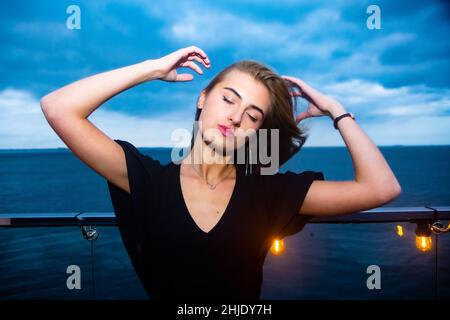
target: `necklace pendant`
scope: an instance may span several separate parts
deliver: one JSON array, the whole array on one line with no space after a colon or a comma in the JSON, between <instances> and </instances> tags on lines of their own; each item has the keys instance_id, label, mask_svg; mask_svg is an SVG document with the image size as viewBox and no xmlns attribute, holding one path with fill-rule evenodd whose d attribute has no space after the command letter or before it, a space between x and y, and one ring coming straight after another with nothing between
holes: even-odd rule
<instances>
[{"instance_id":1,"label":"necklace pendant","mask_svg":"<svg viewBox=\"0 0 450 320\"><path fill-rule=\"evenodd\" d=\"M214 185L212 185L208 184L208 187L212 190L214 190L216 186Z\"/></svg>"}]
</instances>

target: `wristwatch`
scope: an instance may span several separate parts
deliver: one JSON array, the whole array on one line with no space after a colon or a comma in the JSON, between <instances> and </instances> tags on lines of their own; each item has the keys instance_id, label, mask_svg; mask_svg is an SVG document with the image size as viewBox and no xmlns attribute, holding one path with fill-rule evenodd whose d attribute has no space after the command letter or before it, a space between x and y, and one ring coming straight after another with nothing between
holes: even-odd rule
<instances>
[{"instance_id":1,"label":"wristwatch","mask_svg":"<svg viewBox=\"0 0 450 320\"><path fill-rule=\"evenodd\" d=\"M348 113L343 114L339 116L334 119L334 127L337 131L338 130L337 123L340 120L345 117L350 117L355 120L355 117L353 113L348 112Z\"/></svg>"}]
</instances>

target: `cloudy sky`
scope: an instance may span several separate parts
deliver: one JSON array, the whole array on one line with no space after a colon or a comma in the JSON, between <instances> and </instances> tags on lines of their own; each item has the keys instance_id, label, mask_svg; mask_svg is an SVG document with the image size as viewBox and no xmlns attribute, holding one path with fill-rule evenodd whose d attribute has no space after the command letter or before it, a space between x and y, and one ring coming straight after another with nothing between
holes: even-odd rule
<instances>
[{"instance_id":1,"label":"cloudy sky","mask_svg":"<svg viewBox=\"0 0 450 320\"><path fill-rule=\"evenodd\" d=\"M129 140L137 146L173 146L171 132L180 127L191 131L197 97L202 88L223 68L240 59L251 59L261 61L279 73L301 78L322 92L338 99L349 111L354 113L358 122L377 145L425 145L450 144L450 44L449 40L450 6L444 1L293 1L250 0L230 1L155 1L139 0L121 1L107 0L85 1L16 1L0 3L0 149L66 147L46 122L39 105L40 98L49 92L83 77L165 55L180 48L192 45L202 48L210 57L212 68L202 76L189 69L180 70L194 75L194 81L175 83L153 81L133 88L109 100L88 118L113 139ZM303 121L311 130L306 146L345 146L339 132L333 128L330 117L309 118ZM76 4L81 9L81 29L69 30L66 25L68 6ZM369 15L366 11L369 4L377 4L381 10L381 29L369 29L365 23ZM300 102L301 110L307 103Z\"/></svg>"}]
</instances>

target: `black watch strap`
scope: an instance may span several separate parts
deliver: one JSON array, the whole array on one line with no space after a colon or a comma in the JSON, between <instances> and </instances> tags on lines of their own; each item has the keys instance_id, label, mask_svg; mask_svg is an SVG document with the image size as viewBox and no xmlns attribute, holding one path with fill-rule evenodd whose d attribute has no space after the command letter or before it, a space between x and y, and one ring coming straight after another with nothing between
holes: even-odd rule
<instances>
[{"instance_id":1,"label":"black watch strap","mask_svg":"<svg viewBox=\"0 0 450 320\"><path fill-rule=\"evenodd\" d=\"M343 118L348 117L352 117L350 118L355 119L354 115L352 113L348 112L348 113L343 114L339 116L334 119L334 127L337 131L338 129L337 124L339 120L341 120Z\"/></svg>"}]
</instances>

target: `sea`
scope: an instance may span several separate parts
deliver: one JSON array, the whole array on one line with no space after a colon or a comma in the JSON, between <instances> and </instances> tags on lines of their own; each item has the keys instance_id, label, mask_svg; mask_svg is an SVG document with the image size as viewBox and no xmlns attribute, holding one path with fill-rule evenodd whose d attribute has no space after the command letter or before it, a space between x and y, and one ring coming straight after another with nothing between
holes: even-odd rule
<instances>
[{"instance_id":1,"label":"sea","mask_svg":"<svg viewBox=\"0 0 450 320\"><path fill-rule=\"evenodd\" d=\"M303 230L284 239L284 251L279 255L268 253L265 262L261 299L305 300L314 299L336 300L407 299L450 299L450 233L431 234L432 248L425 252L418 250L415 243L415 224L410 222L392 223L359 223L307 224ZM132 267L116 226L98 226L99 238L94 242L83 238L80 227L0 227L0 300L52 299L148 299ZM106 212L113 212L106 180L86 165L67 149L22 149L0 150L0 216L11 213ZM402 187L402 195L382 207L450 207L450 146L400 146L379 146L379 148ZM325 180L354 180L354 170L350 152L344 147L304 147L279 170L299 172L310 170L323 172ZM139 148L141 152L165 163L170 162L170 148ZM404 232L399 236L399 228ZM441 222L448 226L448 221Z\"/></svg>"}]
</instances>

